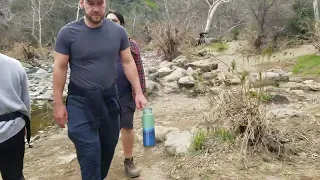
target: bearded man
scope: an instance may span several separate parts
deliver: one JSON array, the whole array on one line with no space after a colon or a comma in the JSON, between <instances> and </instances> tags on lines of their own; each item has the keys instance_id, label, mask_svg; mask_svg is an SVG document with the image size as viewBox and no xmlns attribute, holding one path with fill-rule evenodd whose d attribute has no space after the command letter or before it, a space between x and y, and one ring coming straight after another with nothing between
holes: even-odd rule
<instances>
[{"instance_id":1,"label":"bearded man","mask_svg":"<svg viewBox=\"0 0 320 180\"><path fill-rule=\"evenodd\" d=\"M113 158L116 145L118 141L120 128L120 118L121 110L118 97L116 81L117 77L117 58L120 55L125 74L135 91L135 101L137 109L141 110L147 103L142 91L136 66L130 50L130 45L126 31L123 27L111 21L105 20L106 0L80 0L80 7L85 11L85 16L77 20L66 25L59 31L55 47L53 79L54 102L54 118L57 124L63 129L68 124L68 136L75 146L83 180L100 180L106 178ZM68 65L70 65L70 81L68 85L68 94L65 107L63 100L62 95L66 80Z\"/></svg>"}]
</instances>

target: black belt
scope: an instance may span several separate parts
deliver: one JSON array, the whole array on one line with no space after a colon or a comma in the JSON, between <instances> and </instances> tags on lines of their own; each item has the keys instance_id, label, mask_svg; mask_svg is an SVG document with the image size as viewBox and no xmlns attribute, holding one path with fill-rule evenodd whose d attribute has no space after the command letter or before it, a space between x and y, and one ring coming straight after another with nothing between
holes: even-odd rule
<instances>
[{"instance_id":1,"label":"black belt","mask_svg":"<svg viewBox=\"0 0 320 180\"><path fill-rule=\"evenodd\" d=\"M30 122L30 118L24 114L19 111L14 111L16 112L13 112L5 114L0 115L0 122L3 121L8 121L13 120L19 117L23 118L25 120L26 124L27 136L27 141L30 149L32 146L30 145L31 131Z\"/></svg>"}]
</instances>

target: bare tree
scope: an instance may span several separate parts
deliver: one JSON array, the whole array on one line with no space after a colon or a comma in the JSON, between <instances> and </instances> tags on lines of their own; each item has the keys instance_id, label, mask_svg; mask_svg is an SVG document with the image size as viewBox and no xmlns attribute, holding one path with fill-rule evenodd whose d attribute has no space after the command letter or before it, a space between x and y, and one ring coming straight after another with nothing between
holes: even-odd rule
<instances>
[{"instance_id":1,"label":"bare tree","mask_svg":"<svg viewBox=\"0 0 320 180\"><path fill-rule=\"evenodd\" d=\"M245 7L248 7L250 12L251 12L254 17L254 18L259 25L259 34L263 34L265 33L265 29L266 19L268 14L270 10L275 4L278 0L242 0L248 5Z\"/></svg>"},{"instance_id":2,"label":"bare tree","mask_svg":"<svg viewBox=\"0 0 320 180\"><path fill-rule=\"evenodd\" d=\"M14 15L11 11L10 8L10 7L12 0L0 0L0 23L6 25L8 25L8 21L9 22L13 19ZM1 17L2 15L2 19Z\"/></svg>"},{"instance_id":3,"label":"bare tree","mask_svg":"<svg viewBox=\"0 0 320 180\"><path fill-rule=\"evenodd\" d=\"M211 24L213 17L215 14L217 10L217 9L221 4L230 2L233 0L206 0L206 1L209 6L208 14L205 28L204 32L207 33L209 32L211 25Z\"/></svg>"},{"instance_id":4,"label":"bare tree","mask_svg":"<svg viewBox=\"0 0 320 180\"><path fill-rule=\"evenodd\" d=\"M314 11L315 21L318 22L320 21L319 12L319 7L318 0L314 0L313 3Z\"/></svg>"},{"instance_id":5,"label":"bare tree","mask_svg":"<svg viewBox=\"0 0 320 180\"><path fill-rule=\"evenodd\" d=\"M32 32L33 37L37 39L39 45L43 44L42 43L42 37L43 21L49 14L52 10L54 6L55 2L55 0L49 0L51 1L43 0L30 0L30 6L24 7L26 11L25 12L27 13L22 13L22 15L20 18L21 24L26 28L31 28ZM30 27L29 23L31 20L31 27ZM31 7L31 13L29 8L29 7Z\"/></svg>"}]
</instances>

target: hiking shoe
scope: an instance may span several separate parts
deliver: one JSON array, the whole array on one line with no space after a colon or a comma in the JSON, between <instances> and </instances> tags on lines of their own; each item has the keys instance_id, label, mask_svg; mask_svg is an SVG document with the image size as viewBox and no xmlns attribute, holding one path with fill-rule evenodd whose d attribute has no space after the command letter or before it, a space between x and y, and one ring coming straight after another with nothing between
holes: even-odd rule
<instances>
[{"instance_id":1,"label":"hiking shoe","mask_svg":"<svg viewBox=\"0 0 320 180\"><path fill-rule=\"evenodd\" d=\"M124 161L125 173L126 171L127 176L129 176L131 178L135 178L140 176L140 170L137 169L134 164L133 158L129 159L126 158Z\"/></svg>"}]
</instances>

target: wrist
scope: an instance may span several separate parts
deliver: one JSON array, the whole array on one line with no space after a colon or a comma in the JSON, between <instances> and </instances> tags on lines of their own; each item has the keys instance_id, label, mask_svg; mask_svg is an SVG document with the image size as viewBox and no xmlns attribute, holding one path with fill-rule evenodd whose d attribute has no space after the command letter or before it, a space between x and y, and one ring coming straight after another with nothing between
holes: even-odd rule
<instances>
[{"instance_id":1,"label":"wrist","mask_svg":"<svg viewBox=\"0 0 320 180\"><path fill-rule=\"evenodd\" d=\"M54 97L53 104L55 106L59 106L63 105L63 102L62 97Z\"/></svg>"},{"instance_id":2,"label":"wrist","mask_svg":"<svg viewBox=\"0 0 320 180\"><path fill-rule=\"evenodd\" d=\"M141 87L136 88L134 90L136 95L143 95L143 91L142 91Z\"/></svg>"}]
</instances>

